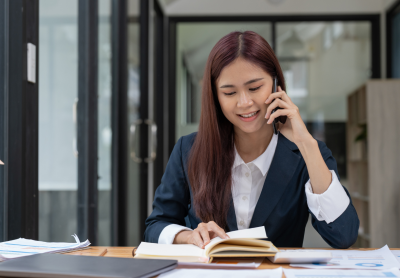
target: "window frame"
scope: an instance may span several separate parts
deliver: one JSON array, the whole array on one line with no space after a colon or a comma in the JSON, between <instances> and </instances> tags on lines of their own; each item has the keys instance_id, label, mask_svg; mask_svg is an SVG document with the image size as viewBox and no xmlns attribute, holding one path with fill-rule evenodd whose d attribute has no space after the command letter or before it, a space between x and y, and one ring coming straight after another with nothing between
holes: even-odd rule
<instances>
[{"instance_id":1,"label":"window frame","mask_svg":"<svg viewBox=\"0 0 400 278\"><path fill-rule=\"evenodd\" d=\"M392 68L393 64L392 61L393 56L392 45L393 40L391 35L393 30L393 17L398 13L400 13L400 0L398 0L390 6L386 13L386 74L387 78L393 78Z\"/></svg>"}]
</instances>

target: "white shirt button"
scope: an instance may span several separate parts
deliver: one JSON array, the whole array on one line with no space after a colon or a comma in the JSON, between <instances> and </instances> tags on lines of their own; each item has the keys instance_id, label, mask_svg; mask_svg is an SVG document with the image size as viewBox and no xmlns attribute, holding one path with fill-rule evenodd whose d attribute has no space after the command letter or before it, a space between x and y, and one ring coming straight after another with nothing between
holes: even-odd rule
<instances>
[{"instance_id":1,"label":"white shirt button","mask_svg":"<svg viewBox=\"0 0 400 278\"><path fill-rule=\"evenodd\" d=\"M245 176L248 177L249 177L249 173L245 173Z\"/></svg>"},{"instance_id":2,"label":"white shirt button","mask_svg":"<svg viewBox=\"0 0 400 278\"><path fill-rule=\"evenodd\" d=\"M247 196L243 196L242 198L243 200L247 200L248 199Z\"/></svg>"},{"instance_id":3,"label":"white shirt button","mask_svg":"<svg viewBox=\"0 0 400 278\"><path fill-rule=\"evenodd\" d=\"M239 224L242 226L244 226L244 221L242 219Z\"/></svg>"}]
</instances>

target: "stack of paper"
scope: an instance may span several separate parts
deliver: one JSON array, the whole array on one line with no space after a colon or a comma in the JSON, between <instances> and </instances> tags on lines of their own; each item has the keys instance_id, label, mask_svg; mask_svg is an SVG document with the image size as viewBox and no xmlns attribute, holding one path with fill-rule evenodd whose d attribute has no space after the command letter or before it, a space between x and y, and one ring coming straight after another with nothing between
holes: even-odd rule
<instances>
[{"instance_id":1,"label":"stack of paper","mask_svg":"<svg viewBox=\"0 0 400 278\"><path fill-rule=\"evenodd\" d=\"M400 263L400 250L391 250L393 254L397 259Z\"/></svg>"},{"instance_id":2,"label":"stack of paper","mask_svg":"<svg viewBox=\"0 0 400 278\"><path fill-rule=\"evenodd\" d=\"M208 269L255 269L259 267L262 263L264 259L263 257L259 258L220 258L214 259L211 263L207 264L201 263L178 262L178 267L189 269L197 268Z\"/></svg>"},{"instance_id":3,"label":"stack of paper","mask_svg":"<svg viewBox=\"0 0 400 278\"><path fill-rule=\"evenodd\" d=\"M228 277L231 278L241 278L245 277L250 278L282 278L282 267L275 269L271 270L271 269L265 270L267 269L259 270L222 270L200 269L177 269L161 274L158 278L185 278L189 277L194 278L205 278L203 277L212 278Z\"/></svg>"},{"instance_id":4,"label":"stack of paper","mask_svg":"<svg viewBox=\"0 0 400 278\"><path fill-rule=\"evenodd\" d=\"M76 235L72 235L77 243L49 243L40 241L30 240L22 238L14 240L4 242L0 243L0 261L4 261L10 259L26 256L42 253L62 253L75 251L81 249L86 248L91 244L87 239L85 242L81 243L79 239Z\"/></svg>"},{"instance_id":5,"label":"stack of paper","mask_svg":"<svg viewBox=\"0 0 400 278\"><path fill-rule=\"evenodd\" d=\"M379 278L383 277L400 278L400 271L396 268L392 268L385 270L334 270L330 269L330 270L313 269L308 270L288 269L283 269L286 278L338 278L349 277L354 278L358 277L369 278Z\"/></svg>"},{"instance_id":6,"label":"stack of paper","mask_svg":"<svg viewBox=\"0 0 400 278\"><path fill-rule=\"evenodd\" d=\"M330 250L332 254L333 258L329 261L325 263L294 264L290 264L290 266L297 267L320 269L368 269L381 270L393 268L400 268L400 262L396 258L387 245L382 248L377 250L366 251L352 250ZM319 252L322 250L305 250L308 252Z\"/></svg>"}]
</instances>

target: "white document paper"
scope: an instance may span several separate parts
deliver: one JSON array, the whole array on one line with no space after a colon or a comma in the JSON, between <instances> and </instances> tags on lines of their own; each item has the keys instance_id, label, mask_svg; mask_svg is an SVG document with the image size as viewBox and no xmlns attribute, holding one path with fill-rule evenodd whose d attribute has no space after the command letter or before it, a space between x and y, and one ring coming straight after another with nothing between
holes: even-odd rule
<instances>
[{"instance_id":1,"label":"white document paper","mask_svg":"<svg viewBox=\"0 0 400 278\"><path fill-rule=\"evenodd\" d=\"M330 250L332 254L333 258L329 262L325 263L297 264L290 264L290 266L297 267L320 269L327 269L331 268L342 269L370 269L379 270L393 268L400 268L400 263L386 245L382 248L377 250L366 251L352 250ZM322 250L307 250L307 252L319 252Z\"/></svg>"},{"instance_id":2,"label":"white document paper","mask_svg":"<svg viewBox=\"0 0 400 278\"><path fill-rule=\"evenodd\" d=\"M178 262L178 268L200 268L205 269L203 268L210 269L254 269L258 268L261 264L265 258L214 258L213 262L208 264L200 263Z\"/></svg>"},{"instance_id":3,"label":"white document paper","mask_svg":"<svg viewBox=\"0 0 400 278\"><path fill-rule=\"evenodd\" d=\"M400 262L400 250L391 250L391 251L395 257L396 257L399 262Z\"/></svg>"},{"instance_id":4,"label":"white document paper","mask_svg":"<svg viewBox=\"0 0 400 278\"><path fill-rule=\"evenodd\" d=\"M74 243L51 243L26 239L22 238L14 240L4 242L0 243L0 261L31 255L42 253L56 253L69 252L80 249L88 247L90 243L87 239L85 242L81 243L79 239L75 234L73 236L76 242Z\"/></svg>"},{"instance_id":5,"label":"white document paper","mask_svg":"<svg viewBox=\"0 0 400 278\"><path fill-rule=\"evenodd\" d=\"M331 252L326 250L322 250L319 252L293 252L289 251L285 250L287 251L277 253L274 257L268 257L269 260L274 263L288 263L299 264L299 263L303 264L308 263L323 262L327 262L331 260L332 258L332 254Z\"/></svg>"},{"instance_id":6,"label":"white document paper","mask_svg":"<svg viewBox=\"0 0 400 278\"><path fill-rule=\"evenodd\" d=\"M343 278L348 277L355 278L359 277L374 278L387 277L396 278L400 278L400 272L396 267L391 269L383 270L323 270L309 269L305 270L295 269L283 269L286 278Z\"/></svg>"},{"instance_id":7,"label":"white document paper","mask_svg":"<svg viewBox=\"0 0 400 278\"><path fill-rule=\"evenodd\" d=\"M146 255L169 256L177 256L200 257L205 257L206 250L207 251L218 243L225 240L220 238L221 237L216 237L210 241L210 243L206 245L205 249L202 249L194 245L190 244L159 244L155 243L141 242L137 250L136 249L136 254ZM229 232L226 234L231 238L265 238L267 237L264 226L260 226L262 227L248 229Z\"/></svg>"},{"instance_id":8,"label":"white document paper","mask_svg":"<svg viewBox=\"0 0 400 278\"><path fill-rule=\"evenodd\" d=\"M249 277L254 278L282 278L282 267L270 270L228 270L206 269L177 269L161 274L158 278L168 278L172 277L177 278L206 278L204 277L211 278L218 278L222 277L237 278Z\"/></svg>"}]
</instances>

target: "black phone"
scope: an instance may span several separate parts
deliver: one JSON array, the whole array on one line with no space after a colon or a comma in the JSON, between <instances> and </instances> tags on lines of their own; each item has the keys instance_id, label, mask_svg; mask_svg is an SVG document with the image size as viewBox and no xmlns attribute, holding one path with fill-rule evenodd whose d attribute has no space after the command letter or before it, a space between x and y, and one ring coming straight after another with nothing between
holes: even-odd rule
<instances>
[{"instance_id":1,"label":"black phone","mask_svg":"<svg viewBox=\"0 0 400 278\"><path fill-rule=\"evenodd\" d=\"M287 118L287 116L280 116L276 118L275 118L272 124L273 124L273 126L274 134L278 134L278 129L277 131L276 123L281 122L283 125L286 122ZM273 79L273 84L272 93L278 92L277 91L277 79L275 76ZM276 108L271 111L271 115L279 109L283 109L279 107Z\"/></svg>"}]
</instances>

